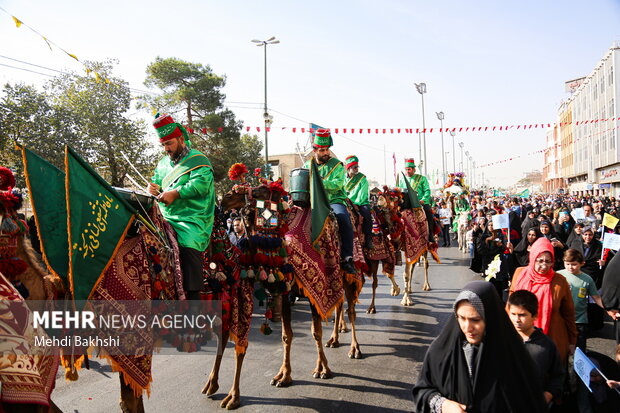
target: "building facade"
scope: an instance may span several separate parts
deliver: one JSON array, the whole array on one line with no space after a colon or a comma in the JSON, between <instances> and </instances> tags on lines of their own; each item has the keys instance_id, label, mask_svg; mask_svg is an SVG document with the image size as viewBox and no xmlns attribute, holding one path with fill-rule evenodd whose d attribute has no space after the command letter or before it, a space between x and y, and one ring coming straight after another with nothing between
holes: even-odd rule
<instances>
[{"instance_id":1,"label":"building facade","mask_svg":"<svg viewBox=\"0 0 620 413\"><path fill-rule=\"evenodd\" d=\"M557 123L547 130L546 147L544 154L544 164L542 176L543 191L547 193L557 193L564 190L565 182L561 173L562 148L560 134L560 128Z\"/></svg>"},{"instance_id":2,"label":"building facade","mask_svg":"<svg viewBox=\"0 0 620 413\"><path fill-rule=\"evenodd\" d=\"M571 112L572 122L568 127L561 128L561 142L572 142L572 158L567 155L562 158L561 172L569 185L569 191L576 195L597 195L620 196L620 153L618 128L620 124L618 117L617 103L620 96L620 43L615 43L598 63L594 69L583 81L568 100L566 104L570 109L565 110Z\"/></svg>"}]
</instances>

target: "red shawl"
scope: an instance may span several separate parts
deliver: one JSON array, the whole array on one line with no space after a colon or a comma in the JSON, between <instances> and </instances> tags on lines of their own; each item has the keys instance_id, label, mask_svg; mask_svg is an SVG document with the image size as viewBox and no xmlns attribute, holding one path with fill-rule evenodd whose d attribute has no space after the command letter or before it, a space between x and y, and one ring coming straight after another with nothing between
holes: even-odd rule
<instances>
[{"instance_id":1,"label":"red shawl","mask_svg":"<svg viewBox=\"0 0 620 413\"><path fill-rule=\"evenodd\" d=\"M520 290L529 290L537 296L539 304L538 317L535 323L536 326L542 329L546 335L548 332L552 310L552 293L550 284L555 274L552 266L554 261L554 250L549 239L542 237L537 240L532 245L529 255L529 263L514 286L513 291ZM543 252L550 252L552 264L546 274L540 274L535 271L535 261Z\"/></svg>"}]
</instances>

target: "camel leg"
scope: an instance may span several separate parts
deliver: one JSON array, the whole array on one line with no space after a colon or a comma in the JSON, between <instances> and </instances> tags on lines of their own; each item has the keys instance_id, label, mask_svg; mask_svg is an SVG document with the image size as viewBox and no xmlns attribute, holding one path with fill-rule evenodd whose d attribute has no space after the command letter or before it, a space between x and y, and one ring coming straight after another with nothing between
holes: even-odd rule
<instances>
[{"instance_id":1,"label":"camel leg","mask_svg":"<svg viewBox=\"0 0 620 413\"><path fill-rule=\"evenodd\" d=\"M284 297L282 301L281 315L282 321L283 363L278 373L273 378L271 381L271 385L278 387L287 387L292 383L290 353L293 339L293 333L291 323L291 303L288 297Z\"/></svg>"},{"instance_id":2,"label":"camel leg","mask_svg":"<svg viewBox=\"0 0 620 413\"><path fill-rule=\"evenodd\" d=\"M413 301L412 301L410 296L411 292L411 282L415 263L406 263L405 268L405 272L403 276L404 282L404 288L403 297L401 301L401 305L405 306L409 306L413 305Z\"/></svg>"},{"instance_id":3,"label":"camel leg","mask_svg":"<svg viewBox=\"0 0 620 413\"><path fill-rule=\"evenodd\" d=\"M227 330L226 332L222 331L220 337L218 334L218 349L212 369L210 374L208 380L201 391L204 395L211 396L215 394L219 388L218 380L220 367L223 355L229 337L229 333Z\"/></svg>"},{"instance_id":4,"label":"camel leg","mask_svg":"<svg viewBox=\"0 0 620 413\"><path fill-rule=\"evenodd\" d=\"M376 312L375 304L376 290L378 283L377 274L379 261L369 260L369 271L373 278L372 287L372 296L371 303L368 308L366 312L369 314L375 314Z\"/></svg>"},{"instance_id":5,"label":"camel leg","mask_svg":"<svg viewBox=\"0 0 620 413\"><path fill-rule=\"evenodd\" d=\"M311 305L312 315L312 334L316 345L318 357L316 367L312 374L314 378L328 379L332 377L332 373L328 366L328 362L323 349L322 342L322 320L314 306Z\"/></svg>"},{"instance_id":6,"label":"camel leg","mask_svg":"<svg viewBox=\"0 0 620 413\"><path fill-rule=\"evenodd\" d=\"M424 261L424 279L423 290L426 291L430 291L431 287L429 281L428 272L429 266L428 253L429 252L425 253L423 257Z\"/></svg>"},{"instance_id":7,"label":"camel leg","mask_svg":"<svg viewBox=\"0 0 620 413\"><path fill-rule=\"evenodd\" d=\"M349 331L347 325L344 315L344 309L339 313L338 330L341 333L345 333Z\"/></svg>"},{"instance_id":8,"label":"camel leg","mask_svg":"<svg viewBox=\"0 0 620 413\"><path fill-rule=\"evenodd\" d=\"M136 397L136 396L133 390L129 385L125 383L123 376L120 372L119 376L121 387L121 397L120 406L121 412L126 413L144 413L143 399L142 396Z\"/></svg>"},{"instance_id":9,"label":"camel leg","mask_svg":"<svg viewBox=\"0 0 620 413\"><path fill-rule=\"evenodd\" d=\"M356 292L356 287L355 283L345 283L345 293L347 301L347 313L351 327L351 346L350 350L348 354L349 358L353 358L358 359L362 358L362 354L356 336L355 322L356 318L355 303L357 299Z\"/></svg>"},{"instance_id":10,"label":"camel leg","mask_svg":"<svg viewBox=\"0 0 620 413\"><path fill-rule=\"evenodd\" d=\"M342 318L343 307L343 303L340 303L336 308L334 320L334 326L331 337L326 343L326 347L336 348L339 347L339 325Z\"/></svg>"},{"instance_id":11,"label":"camel leg","mask_svg":"<svg viewBox=\"0 0 620 413\"><path fill-rule=\"evenodd\" d=\"M236 353L235 360L235 374L232 386L230 391L220 404L220 407L225 408L228 410L232 410L238 408L240 405L240 377L243 363L245 355L245 353Z\"/></svg>"},{"instance_id":12,"label":"camel leg","mask_svg":"<svg viewBox=\"0 0 620 413\"><path fill-rule=\"evenodd\" d=\"M400 288L398 284L396 282L394 278L394 274L387 274L388 279L389 279L392 284L391 289L391 293L390 291L391 296L398 296L400 293Z\"/></svg>"}]
</instances>

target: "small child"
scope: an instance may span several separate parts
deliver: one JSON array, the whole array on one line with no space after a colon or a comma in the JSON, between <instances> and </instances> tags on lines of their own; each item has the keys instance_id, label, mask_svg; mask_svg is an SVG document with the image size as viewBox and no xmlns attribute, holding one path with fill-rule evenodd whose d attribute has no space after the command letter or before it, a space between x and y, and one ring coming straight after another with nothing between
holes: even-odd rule
<instances>
[{"instance_id":1,"label":"small child","mask_svg":"<svg viewBox=\"0 0 620 413\"><path fill-rule=\"evenodd\" d=\"M585 352L586 351L587 331L588 320L587 309L589 296L602 308L604 308L601 298L597 290L594 280L588 275L582 272L581 269L585 262L583 254L579 251L575 249L568 249L564 254L563 258L565 269L557 272L565 277L570 287L575 309L576 324L578 332L577 346Z\"/></svg>"},{"instance_id":2,"label":"small child","mask_svg":"<svg viewBox=\"0 0 620 413\"><path fill-rule=\"evenodd\" d=\"M474 248L474 244L473 235L474 229L476 226L475 220L472 220L469 224L469 229L466 233L465 238L467 246L467 251L469 251L469 255L470 259L473 258Z\"/></svg>"},{"instance_id":3,"label":"small child","mask_svg":"<svg viewBox=\"0 0 620 413\"><path fill-rule=\"evenodd\" d=\"M523 340L527 350L539 370L541 381L543 385L545 401L550 404L554 399L561 397L565 373L557 348L553 341L544 334L541 329L534 326L538 310L538 300L535 294L526 290L517 290L510 295L507 302L507 311L510 319L518 333Z\"/></svg>"}]
</instances>

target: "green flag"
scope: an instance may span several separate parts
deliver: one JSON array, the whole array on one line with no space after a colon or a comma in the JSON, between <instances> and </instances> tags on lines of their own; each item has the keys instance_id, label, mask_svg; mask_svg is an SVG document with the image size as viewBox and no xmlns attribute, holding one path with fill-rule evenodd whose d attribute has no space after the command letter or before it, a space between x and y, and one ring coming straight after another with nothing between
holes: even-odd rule
<instances>
[{"instance_id":1,"label":"green flag","mask_svg":"<svg viewBox=\"0 0 620 413\"><path fill-rule=\"evenodd\" d=\"M124 239L126 233L133 221L135 210L101 177L67 145L65 152L66 182L65 180L67 217L69 256L68 278L74 300L87 300L110 263L113 256Z\"/></svg>"},{"instance_id":2,"label":"green flag","mask_svg":"<svg viewBox=\"0 0 620 413\"><path fill-rule=\"evenodd\" d=\"M516 195L522 198L529 198L530 196L530 190L526 188L526 189L522 191L517 194Z\"/></svg>"},{"instance_id":3,"label":"green flag","mask_svg":"<svg viewBox=\"0 0 620 413\"><path fill-rule=\"evenodd\" d=\"M322 178L320 174L314 158L311 159L310 179L311 218L312 236L312 246L316 249L318 249L317 243L323 232L329 215L331 211L331 207L328 198L327 194L324 188Z\"/></svg>"},{"instance_id":4,"label":"green flag","mask_svg":"<svg viewBox=\"0 0 620 413\"><path fill-rule=\"evenodd\" d=\"M408 195L410 202L411 208L420 208L421 206L417 194L417 192L413 190L406 176L401 172L403 178L406 185Z\"/></svg>"},{"instance_id":5,"label":"green flag","mask_svg":"<svg viewBox=\"0 0 620 413\"><path fill-rule=\"evenodd\" d=\"M67 218L65 194L65 173L40 157L25 147L21 147L22 157L26 182L28 188L30 200L38 231L43 259L49 270L54 274L60 277L67 286L68 263Z\"/></svg>"}]
</instances>

